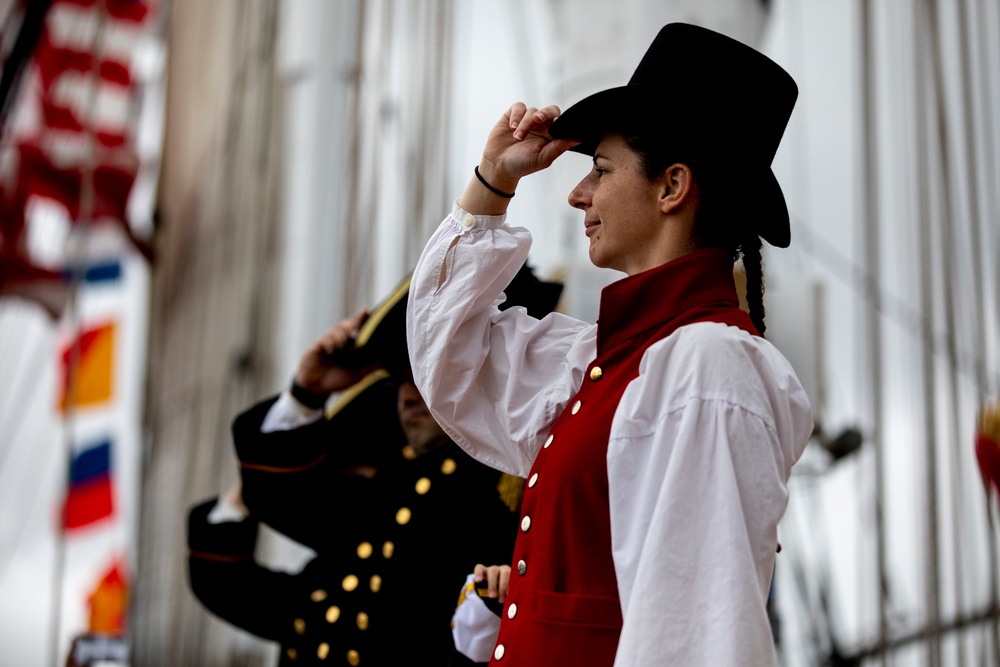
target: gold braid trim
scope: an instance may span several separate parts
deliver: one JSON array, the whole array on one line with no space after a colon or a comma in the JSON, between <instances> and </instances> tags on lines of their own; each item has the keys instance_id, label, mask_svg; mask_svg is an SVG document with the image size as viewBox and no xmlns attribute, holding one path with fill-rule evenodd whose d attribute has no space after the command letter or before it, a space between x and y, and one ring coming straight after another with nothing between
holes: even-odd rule
<instances>
[{"instance_id":1,"label":"gold braid trim","mask_svg":"<svg viewBox=\"0 0 1000 667\"><path fill-rule=\"evenodd\" d=\"M390 377L390 375L385 369L379 369L370 373L339 395L336 400L327 405L325 412L325 419L330 420L353 401L356 397L380 380Z\"/></svg>"},{"instance_id":2,"label":"gold braid trim","mask_svg":"<svg viewBox=\"0 0 1000 667\"><path fill-rule=\"evenodd\" d=\"M326 455L323 454L313 461L303 465L288 467L283 467L249 463L240 461L241 468L269 473L286 474L295 473L304 471L314 467L326 459Z\"/></svg>"},{"instance_id":3,"label":"gold braid trim","mask_svg":"<svg viewBox=\"0 0 1000 667\"><path fill-rule=\"evenodd\" d=\"M252 554L240 555L232 556L196 551L189 549L187 552L189 557L218 562L227 563L233 563L242 561L251 558Z\"/></svg>"},{"instance_id":4,"label":"gold braid trim","mask_svg":"<svg viewBox=\"0 0 1000 667\"><path fill-rule=\"evenodd\" d=\"M410 277L407 277L401 282L390 296L377 307L373 313L371 313L360 328L355 339L355 346L360 348L365 346L377 328L385 317L402 298L408 294L410 283Z\"/></svg>"},{"instance_id":5,"label":"gold braid trim","mask_svg":"<svg viewBox=\"0 0 1000 667\"><path fill-rule=\"evenodd\" d=\"M504 473L501 477L497 487L502 500L512 513L518 513L522 501L525 487L525 479Z\"/></svg>"}]
</instances>

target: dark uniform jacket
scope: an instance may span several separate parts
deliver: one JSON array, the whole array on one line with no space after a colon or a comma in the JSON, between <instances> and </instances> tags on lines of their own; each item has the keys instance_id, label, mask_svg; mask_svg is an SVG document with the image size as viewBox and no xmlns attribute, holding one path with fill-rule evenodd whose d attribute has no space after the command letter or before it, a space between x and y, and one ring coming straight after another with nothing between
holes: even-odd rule
<instances>
[{"instance_id":1,"label":"dark uniform jacket","mask_svg":"<svg viewBox=\"0 0 1000 667\"><path fill-rule=\"evenodd\" d=\"M243 477L243 498L252 516L241 522L210 524L206 521L214 500L193 508L189 519L190 577L193 593L216 615L254 634L282 644L282 665L447 665L453 650L449 623L465 578L476 563L497 564L510 562L516 530L517 481L472 460L451 442L418 457L405 444L395 407L395 387L380 379L331 418L291 431L262 434L259 427L275 398L255 406L235 419L233 433ZM253 562L258 520L318 552L317 557L295 576L272 571ZM377 471L371 479L360 473Z\"/></svg>"}]
</instances>

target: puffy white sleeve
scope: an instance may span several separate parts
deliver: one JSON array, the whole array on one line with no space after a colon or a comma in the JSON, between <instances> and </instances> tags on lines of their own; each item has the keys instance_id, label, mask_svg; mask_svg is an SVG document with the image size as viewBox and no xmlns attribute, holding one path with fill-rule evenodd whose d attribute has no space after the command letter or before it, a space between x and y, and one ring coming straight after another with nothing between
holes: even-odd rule
<instances>
[{"instance_id":1,"label":"puffy white sleeve","mask_svg":"<svg viewBox=\"0 0 1000 667\"><path fill-rule=\"evenodd\" d=\"M774 665L776 658L765 606L774 566L778 523L787 505L787 478L811 433L812 423L807 399L789 367L749 336L721 324L703 324L701 333L682 330L647 350L638 377L627 389L615 417L608 454L613 553L624 619L615 665L635 667L649 665ZM718 332L733 340L720 347L712 345ZM707 345L702 334L706 326L713 332Z\"/></svg>"},{"instance_id":2,"label":"puffy white sleeve","mask_svg":"<svg viewBox=\"0 0 1000 667\"><path fill-rule=\"evenodd\" d=\"M414 381L435 418L458 445L486 464L515 475L525 477L551 425L582 380L583 371L595 354L595 327L556 313L537 321L522 308L498 309L504 298L502 292L527 258L532 238L526 229L505 226L503 216L471 216L456 205L428 242L411 278L407 317L407 339Z\"/></svg>"}]
</instances>

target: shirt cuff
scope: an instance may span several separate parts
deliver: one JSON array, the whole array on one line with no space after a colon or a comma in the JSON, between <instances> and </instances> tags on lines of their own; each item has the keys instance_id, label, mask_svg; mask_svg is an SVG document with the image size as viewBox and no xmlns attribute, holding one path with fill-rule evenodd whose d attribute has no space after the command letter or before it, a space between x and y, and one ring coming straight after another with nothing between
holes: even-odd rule
<instances>
[{"instance_id":1,"label":"shirt cuff","mask_svg":"<svg viewBox=\"0 0 1000 667\"><path fill-rule=\"evenodd\" d=\"M223 496L220 495L215 505L206 518L207 523L215 525L216 524L227 522L237 522L242 521L250 515L245 508L235 506Z\"/></svg>"},{"instance_id":2,"label":"shirt cuff","mask_svg":"<svg viewBox=\"0 0 1000 667\"><path fill-rule=\"evenodd\" d=\"M260 433L268 433L293 430L316 422L322 417L324 412L322 408L315 409L307 407L292 397L287 389L281 393L279 397L267 412L260 428Z\"/></svg>"},{"instance_id":3,"label":"shirt cuff","mask_svg":"<svg viewBox=\"0 0 1000 667\"><path fill-rule=\"evenodd\" d=\"M450 218L452 222L460 233L464 233L479 230L488 230L497 229L501 227L505 224L506 214L496 215L474 215L461 208L458 204L457 198L454 203Z\"/></svg>"}]
</instances>

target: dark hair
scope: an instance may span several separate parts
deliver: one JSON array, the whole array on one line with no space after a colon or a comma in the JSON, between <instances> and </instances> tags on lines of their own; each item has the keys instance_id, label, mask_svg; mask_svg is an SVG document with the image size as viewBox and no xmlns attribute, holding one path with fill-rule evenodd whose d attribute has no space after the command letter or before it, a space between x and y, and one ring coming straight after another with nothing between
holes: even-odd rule
<instances>
[{"instance_id":1,"label":"dark hair","mask_svg":"<svg viewBox=\"0 0 1000 667\"><path fill-rule=\"evenodd\" d=\"M622 135L626 144L638 154L645 177L650 181L657 179L673 164L682 163L688 166L698 183L700 192L700 204L696 215L694 232L701 247L727 249L732 255L734 261L741 258L747 278L746 296L751 320L761 336L765 331L764 285L761 252L762 243L759 235L752 230L758 226L747 223L747 212L741 208L741 197L732 196L733 185L726 187L726 179L694 155L692 150L679 145L667 149L660 141L633 135Z\"/></svg>"}]
</instances>

